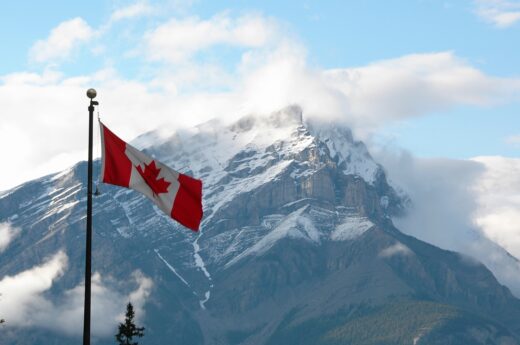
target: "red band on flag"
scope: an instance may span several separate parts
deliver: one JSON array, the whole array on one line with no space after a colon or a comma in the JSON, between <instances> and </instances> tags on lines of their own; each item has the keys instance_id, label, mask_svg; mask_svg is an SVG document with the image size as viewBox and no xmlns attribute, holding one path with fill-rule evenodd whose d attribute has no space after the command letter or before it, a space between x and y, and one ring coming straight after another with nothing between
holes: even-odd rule
<instances>
[{"instance_id":1,"label":"red band on flag","mask_svg":"<svg viewBox=\"0 0 520 345\"><path fill-rule=\"evenodd\" d=\"M158 208L183 225L194 231L198 231L203 214L202 207L202 181L180 173L172 169L150 156L138 150L122 140L102 124L100 123L102 131L102 182L133 189L142 193L156 204Z\"/></svg>"},{"instance_id":2,"label":"red band on flag","mask_svg":"<svg viewBox=\"0 0 520 345\"><path fill-rule=\"evenodd\" d=\"M129 187L132 167L131 161L128 158L125 153L126 147L126 143L118 137L103 125L104 156L104 161L103 182L106 183L117 185L125 187Z\"/></svg>"},{"instance_id":3,"label":"red band on flag","mask_svg":"<svg viewBox=\"0 0 520 345\"><path fill-rule=\"evenodd\" d=\"M178 180L180 184L180 187L178 191L172 208L171 217L178 221L182 224L194 231L198 231L201 219L203 214L202 207L202 181L193 178L183 174L179 174Z\"/></svg>"}]
</instances>

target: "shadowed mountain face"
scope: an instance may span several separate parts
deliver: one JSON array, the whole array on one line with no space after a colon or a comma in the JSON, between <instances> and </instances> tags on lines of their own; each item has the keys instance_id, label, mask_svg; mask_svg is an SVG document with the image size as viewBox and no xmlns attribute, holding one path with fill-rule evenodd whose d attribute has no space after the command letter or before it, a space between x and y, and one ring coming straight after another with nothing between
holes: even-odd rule
<instances>
[{"instance_id":1,"label":"shadowed mountain face","mask_svg":"<svg viewBox=\"0 0 520 345\"><path fill-rule=\"evenodd\" d=\"M94 199L93 269L103 278L93 299L94 309L101 310L102 296L123 296L117 313L93 311L94 344L111 344L116 330L117 315L123 312L127 299L142 297L141 322L146 328L144 344L520 344L520 301L498 282L485 266L456 253L443 250L403 234L392 225L391 217L402 213L408 201L387 183L383 167L374 162L363 143L354 141L349 129L316 123L304 123L299 107L290 107L269 116L244 118L228 127L215 121L169 137L161 137L152 131L133 142L173 168L204 180L204 216L201 232L197 235L174 223L143 197L133 191L101 185L102 193ZM84 262L85 190L86 163L80 163L67 171L30 182L0 195L0 220L22 230L0 256L0 277L13 276L30 270L61 250L66 255L67 263L37 295L44 303L26 303L28 322L0 313L9 323L0 330L0 344L78 344L82 329L82 308L66 308L81 289ZM43 316L55 318L56 322L41 322ZM154 284L143 288L146 278ZM56 325L67 320L67 328Z\"/></svg>"}]
</instances>

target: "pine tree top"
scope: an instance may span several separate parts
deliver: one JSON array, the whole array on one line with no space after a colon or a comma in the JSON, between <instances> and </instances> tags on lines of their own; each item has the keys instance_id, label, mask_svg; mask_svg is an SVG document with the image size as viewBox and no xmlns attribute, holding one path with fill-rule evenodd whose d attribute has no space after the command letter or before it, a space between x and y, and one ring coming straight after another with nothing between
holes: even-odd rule
<instances>
[{"instance_id":1,"label":"pine tree top","mask_svg":"<svg viewBox=\"0 0 520 345\"><path fill-rule=\"evenodd\" d=\"M118 328L118 332L115 336L117 341L120 345L138 345L138 342L133 340L134 337L143 337L145 328L143 327L137 327L134 322L135 312L132 304L129 302L127 306L124 323L120 323Z\"/></svg>"}]
</instances>

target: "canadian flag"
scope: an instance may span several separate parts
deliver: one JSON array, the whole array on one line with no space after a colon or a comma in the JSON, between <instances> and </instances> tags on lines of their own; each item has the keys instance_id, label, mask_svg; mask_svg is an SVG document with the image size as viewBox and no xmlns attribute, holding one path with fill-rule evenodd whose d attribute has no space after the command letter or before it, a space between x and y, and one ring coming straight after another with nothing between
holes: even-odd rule
<instances>
[{"instance_id":1,"label":"canadian flag","mask_svg":"<svg viewBox=\"0 0 520 345\"><path fill-rule=\"evenodd\" d=\"M178 222L194 231L198 231L202 216L202 181L176 171L131 146L118 137L100 122L102 149L102 161L101 176L102 182L133 189L142 193L150 199L163 211Z\"/></svg>"}]
</instances>

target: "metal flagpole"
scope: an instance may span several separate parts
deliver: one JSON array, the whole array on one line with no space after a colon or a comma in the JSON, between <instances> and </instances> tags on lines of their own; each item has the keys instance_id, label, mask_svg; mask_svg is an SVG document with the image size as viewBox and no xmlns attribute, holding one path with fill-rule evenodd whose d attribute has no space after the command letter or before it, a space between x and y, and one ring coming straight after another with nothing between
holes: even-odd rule
<instances>
[{"instance_id":1,"label":"metal flagpole","mask_svg":"<svg viewBox=\"0 0 520 345\"><path fill-rule=\"evenodd\" d=\"M84 318L83 341L83 345L90 345L90 332L91 310L91 259L92 237L92 178L93 164L92 159L93 137L93 126L94 106L99 104L98 102L93 100L97 94L96 90L92 89L87 90L87 97L90 98L90 104L88 108L89 114L89 136L88 159L88 170L87 193L87 212L86 235L86 250L85 273L85 284L84 307Z\"/></svg>"}]
</instances>

